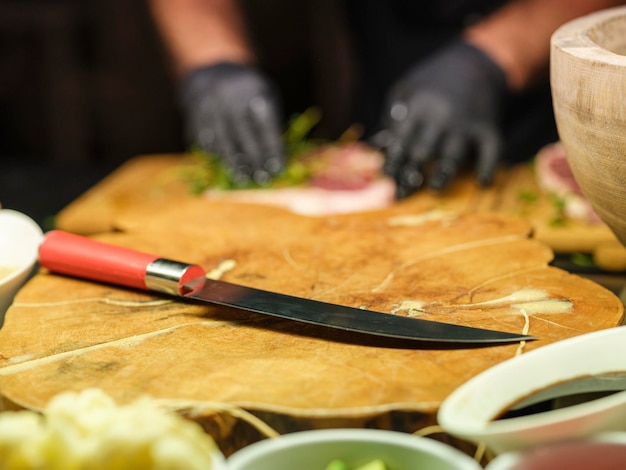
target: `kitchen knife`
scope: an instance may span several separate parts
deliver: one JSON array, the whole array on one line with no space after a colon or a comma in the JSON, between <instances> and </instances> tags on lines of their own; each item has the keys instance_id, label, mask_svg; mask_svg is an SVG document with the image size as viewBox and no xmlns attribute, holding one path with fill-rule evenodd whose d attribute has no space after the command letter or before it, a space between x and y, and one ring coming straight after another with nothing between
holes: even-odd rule
<instances>
[{"instance_id":1,"label":"kitchen knife","mask_svg":"<svg viewBox=\"0 0 626 470\"><path fill-rule=\"evenodd\" d=\"M503 343L535 339L534 337L444 323L372 311L286 295L233 284L225 281L208 279L203 267L171 260L126 248L108 244L78 235L56 230L46 234L39 250L39 264L51 271L66 275L134 288L160 292L191 299L333 328L388 337L422 341L464 343Z\"/></svg>"}]
</instances>

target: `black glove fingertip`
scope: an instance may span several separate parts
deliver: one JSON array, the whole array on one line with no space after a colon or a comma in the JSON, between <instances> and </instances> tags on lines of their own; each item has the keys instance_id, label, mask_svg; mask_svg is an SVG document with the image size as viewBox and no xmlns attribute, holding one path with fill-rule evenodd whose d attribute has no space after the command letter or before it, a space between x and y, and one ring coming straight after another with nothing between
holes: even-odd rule
<instances>
[{"instance_id":1,"label":"black glove fingertip","mask_svg":"<svg viewBox=\"0 0 626 470\"><path fill-rule=\"evenodd\" d=\"M420 169L414 168L410 168L402 171L396 178L396 199L403 199L413 194L423 186L424 182L424 174Z\"/></svg>"},{"instance_id":2,"label":"black glove fingertip","mask_svg":"<svg viewBox=\"0 0 626 470\"><path fill-rule=\"evenodd\" d=\"M269 172L265 170L261 169L258 169L253 172L252 176L252 180L257 184L261 185L261 186L265 185L269 183L271 179L271 176Z\"/></svg>"},{"instance_id":3,"label":"black glove fingertip","mask_svg":"<svg viewBox=\"0 0 626 470\"><path fill-rule=\"evenodd\" d=\"M440 192L447 188L450 182L451 178L448 174L442 172L440 173L434 174L429 183L429 188L435 191Z\"/></svg>"},{"instance_id":4,"label":"black glove fingertip","mask_svg":"<svg viewBox=\"0 0 626 470\"><path fill-rule=\"evenodd\" d=\"M389 147L393 140L393 137L391 133L388 129L382 129L367 139L367 143L371 146L378 149L385 149Z\"/></svg>"},{"instance_id":5,"label":"black glove fingertip","mask_svg":"<svg viewBox=\"0 0 626 470\"><path fill-rule=\"evenodd\" d=\"M282 157L276 156L272 156L267 158L264 164L264 170L273 176L280 174L284 168L284 162Z\"/></svg>"},{"instance_id":6,"label":"black glove fingertip","mask_svg":"<svg viewBox=\"0 0 626 470\"><path fill-rule=\"evenodd\" d=\"M493 185L494 176L493 173L484 173L486 174L481 174L477 177L479 185L483 188L487 188Z\"/></svg>"}]
</instances>

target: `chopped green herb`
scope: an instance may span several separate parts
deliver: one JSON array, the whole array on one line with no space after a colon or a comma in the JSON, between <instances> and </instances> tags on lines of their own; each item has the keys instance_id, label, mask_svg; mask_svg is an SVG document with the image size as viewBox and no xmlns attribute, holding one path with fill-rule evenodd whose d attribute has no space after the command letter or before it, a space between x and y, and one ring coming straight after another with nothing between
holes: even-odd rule
<instances>
[{"instance_id":1,"label":"chopped green herb","mask_svg":"<svg viewBox=\"0 0 626 470\"><path fill-rule=\"evenodd\" d=\"M555 215L549 219L548 224L551 227L562 227L566 225L566 218L562 215Z\"/></svg>"},{"instance_id":2,"label":"chopped green herb","mask_svg":"<svg viewBox=\"0 0 626 470\"><path fill-rule=\"evenodd\" d=\"M578 265L576 266L586 267L590 268L595 266L592 255L581 253L573 253L570 258L573 264Z\"/></svg>"},{"instance_id":3,"label":"chopped green herb","mask_svg":"<svg viewBox=\"0 0 626 470\"><path fill-rule=\"evenodd\" d=\"M309 136L314 127L320 122L321 114L317 108L311 108L295 116L289 121L288 126L283 136L287 158L287 163L284 171L266 184L260 184L253 181L242 182L235 179L230 170L216 154L208 153L201 148L195 147L191 149L192 160L190 164L180 168L181 178L188 183L190 190L193 194L199 194L209 188L224 190L237 189L252 189L272 187L273 188L299 185L306 181L310 174L310 170L302 162L300 157L323 144L323 141L310 138Z\"/></svg>"},{"instance_id":4,"label":"chopped green herb","mask_svg":"<svg viewBox=\"0 0 626 470\"><path fill-rule=\"evenodd\" d=\"M552 193L551 198L552 203L556 210L560 211L562 212L565 208L566 203L565 199L557 195L553 194Z\"/></svg>"},{"instance_id":5,"label":"chopped green herb","mask_svg":"<svg viewBox=\"0 0 626 470\"><path fill-rule=\"evenodd\" d=\"M301 113L292 117L283 136L286 152L291 160L317 147L320 143L310 139L310 133L319 122L321 118L321 111L317 108L310 108Z\"/></svg>"},{"instance_id":6,"label":"chopped green herb","mask_svg":"<svg viewBox=\"0 0 626 470\"><path fill-rule=\"evenodd\" d=\"M520 189L517 194L517 199L522 202L529 203L533 203L537 201L538 199L538 195L535 191L526 189Z\"/></svg>"},{"instance_id":7,"label":"chopped green herb","mask_svg":"<svg viewBox=\"0 0 626 470\"><path fill-rule=\"evenodd\" d=\"M549 225L553 227L558 227L566 225L567 218L565 214L565 209L566 203L565 199L552 193L551 197L551 201L554 209L554 214L549 221Z\"/></svg>"}]
</instances>

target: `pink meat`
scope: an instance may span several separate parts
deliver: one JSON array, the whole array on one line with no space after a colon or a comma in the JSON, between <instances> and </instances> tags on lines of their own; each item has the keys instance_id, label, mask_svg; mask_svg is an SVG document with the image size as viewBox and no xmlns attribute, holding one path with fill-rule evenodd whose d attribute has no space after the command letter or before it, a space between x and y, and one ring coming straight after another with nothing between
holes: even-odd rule
<instances>
[{"instance_id":1,"label":"pink meat","mask_svg":"<svg viewBox=\"0 0 626 470\"><path fill-rule=\"evenodd\" d=\"M345 145L330 145L322 147L304 157L302 161L310 169L311 177L305 186L285 188L223 191L217 190L210 190L205 193L206 197L214 199L279 206L301 215L318 216L342 213L350 213L381 209L390 205L395 201L396 182L382 174L383 154L359 142Z\"/></svg>"},{"instance_id":2,"label":"pink meat","mask_svg":"<svg viewBox=\"0 0 626 470\"><path fill-rule=\"evenodd\" d=\"M547 193L554 194L563 199L565 203L564 211L566 216L592 223L597 223L601 220L589 202L584 196L570 168L564 148L560 142L546 145L537 155L535 161L535 171L538 183L541 189Z\"/></svg>"},{"instance_id":3,"label":"pink meat","mask_svg":"<svg viewBox=\"0 0 626 470\"><path fill-rule=\"evenodd\" d=\"M362 143L357 142L341 146L331 145L322 147L303 158L303 163L311 169L311 179L309 183L312 186L334 190L339 189L347 190L356 189L363 189L380 177L384 158L380 152Z\"/></svg>"},{"instance_id":4,"label":"pink meat","mask_svg":"<svg viewBox=\"0 0 626 470\"><path fill-rule=\"evenodd\" d=\"M360 189L328 189L316 187L295 187L291 188L226 191L209 190L204 194L211 199L279 206L298 214L312 216L319 216L343 213L350 213L381 209L393 203L395 196L395 184L390 178L382 178Z\"/></svg>"}]
</instances>

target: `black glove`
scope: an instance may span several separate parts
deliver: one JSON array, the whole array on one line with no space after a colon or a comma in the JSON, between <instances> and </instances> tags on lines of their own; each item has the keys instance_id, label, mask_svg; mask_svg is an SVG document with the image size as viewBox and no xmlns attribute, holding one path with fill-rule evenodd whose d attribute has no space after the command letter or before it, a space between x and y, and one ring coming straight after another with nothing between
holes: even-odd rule
<instances>
[{"instance_id":1,"label":"black glove","mask_svg":"<svg viewBox=\"0 0 626 470\"><path fill-rule=\"evenodd\" d=\"M281 119L278 102L278 96L269 80L253 69L242 65L224 62L192 71L181 84L182 102L186 116L186 130L189 141L220 157L231 170L236 181L244 183L251 179L258 183L266 182L284 168L285 162L281 131Z\"/></svg>"},{"instance_id":2,"label":"black glove","mask_svg":"<svg viewBox=\"0 0 626 470\"><path fill-rule=\"evenodd\" d=\"M477 177L480 183L486 186L490 184L502 151L502 139L499 132L499 120L502 106L507 94L506 74L482 51L463 41L456 41L429 60L413 68L395 84L389 95L383 118L383 130L374 136L373 143L382 148L386 155L385 171L397 181L397 198L406 197L424 185L424 166L431 161L435 161L433 172L429 180L429 186L436 190L444 189L463 164L472 156L477 156Z\"/></svg>"}]
</instances>

